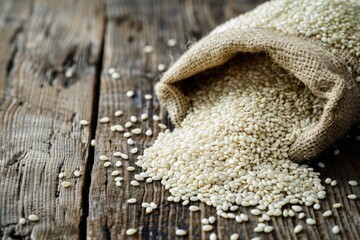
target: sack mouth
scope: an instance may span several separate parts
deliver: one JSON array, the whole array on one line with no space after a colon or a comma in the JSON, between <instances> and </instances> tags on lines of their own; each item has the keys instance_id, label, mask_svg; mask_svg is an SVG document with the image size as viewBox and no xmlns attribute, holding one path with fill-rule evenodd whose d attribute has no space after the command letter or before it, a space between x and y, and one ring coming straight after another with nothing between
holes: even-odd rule
<instances>
[{"instance_id":1,"label":"sack mouth","mask_svg":"<svg viewBox=\"0 0 360 240\"><path fill-rule=\"evenodd\" d=\"M309 41L299 37L289 36L268 29L256 28L248 28L246 29L232 29L219 33L208 35L195 44L176 61L165 73L155 88L156 93L162 103L167 109L172 122L176 125L180 125L190 107L189 100L177 84L197 74L224 64L240 53L264 53L275 63L298 79L317 97L326 101L323 114L315 127L303 133L295 142L290 150L290 155L292 159L297 161L309 159L317 155L347 131L355 120L338 113L337 108L348 109L353 109L354 105L359 106L358 100L351 97L357 94L358 90L351 73L348 69L345 61L333 54L323 45L314 41ZM326 131L334 133L327 135ZM320 137L322 143L319 145Z\"/></svg>"}]
</instances>

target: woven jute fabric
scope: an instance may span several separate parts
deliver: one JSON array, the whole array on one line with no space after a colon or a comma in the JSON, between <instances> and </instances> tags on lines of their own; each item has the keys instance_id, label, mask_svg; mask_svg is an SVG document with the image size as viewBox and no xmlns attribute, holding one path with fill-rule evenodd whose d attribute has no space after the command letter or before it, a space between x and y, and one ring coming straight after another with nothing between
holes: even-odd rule
<instances>
[{"instance_id":1,"label":"woven jute fabric","mask_svg":"<svg viewBox=\"0 0 360 240\"><path fill-rule=\"evenodd\" d=\"M290 34L265 27L248 27L236 28L245 18L237 18L226 23L196 43L173 64L165 73L155 88L156 93L163 105L167 108L170 117L175 125L180 125L191 105L182 86L194 80L193 76L215 67L219 68L233 57L242 53L263 53L275 63L301 81L317 97L326 101L322 116L316 126L302 133L291 147L289 154L290 158L295 161L307 160L313 158L343 135L359 120L360 112L360 89L355 80L360 74L360 59L346 49L334 52L332 46L323 43L315 38L309 38L299 35Z\"/></svg>"}]
</instances>

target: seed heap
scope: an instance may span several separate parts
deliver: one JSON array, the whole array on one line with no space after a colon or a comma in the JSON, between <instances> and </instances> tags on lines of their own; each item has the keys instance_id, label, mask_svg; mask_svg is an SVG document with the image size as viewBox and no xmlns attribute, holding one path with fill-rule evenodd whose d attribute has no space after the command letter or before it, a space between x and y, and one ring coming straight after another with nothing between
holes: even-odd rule
<instances>
[{"instance_id":1,"label":"seed heap","mask_svg":"<svg viewBox=\"0 0 360 240\"><path fill-rule=\"evenodd\" d=\"M293 35L300 35L308 37L313 37L320 40L325 44L329 44L334 48L334 52L340 49L346 49L357 56L360 56L360 5L358 0L304 0L300 1L288 0L273 0L260 5L253 11L233 19L228 22L229 26L233 25L234 28L265 27L275 30L281 31ZM225 26L220 26L213 32L218 32L223 30Z\"/></svg>"},{"instance_id":2,"label":"seed heap","mask_svg":"<svg viewBox=\"0 0 360 240\"><path fill-rule=\"evenodd\" d=\"M293 77L274 66L268 59L257 57L246 61L232 61L226 71L225 78L210 76L205 83L198 80L200 89L189 95L193 105L181 126L170 133L160 133L154 145L146 150L138 162L148 176L154 180L161 179L161 183L168 189L174 198L188 200L195 197L208 205L216 207L218 216L229 217L229 209L237 205L253 207L252 214L257 215L265 213L269 216L280 216L282 207L287 204L304 204L310 207L326 196L317 173L305 165L300 166L290 161L287 154L291 145L302 132L314 126L322 112L323 103L315 97ZM296 206L294 211L301 211L301 206Z\"/></svg>"}]
</instances>

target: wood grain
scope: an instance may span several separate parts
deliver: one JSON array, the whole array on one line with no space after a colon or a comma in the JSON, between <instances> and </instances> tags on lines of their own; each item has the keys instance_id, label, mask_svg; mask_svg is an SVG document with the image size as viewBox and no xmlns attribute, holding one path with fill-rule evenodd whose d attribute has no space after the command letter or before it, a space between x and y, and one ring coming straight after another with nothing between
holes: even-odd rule
<instances>
[{"instance_id":1,"label":"wood grain","mask_svg":"<svg viewBox=\"0 0 360 240\"><path fill-rule=\"evenodd\" d=\"M8 0L1 2L0 30L2 37L0 44L0 164L0 237L4 239L77 239L80 235L79 226L82 215L82 191L84 183L84 174L88 153L88 149L91 131L90 127L80 127L79 119L91 120L94 91L96 65L99 60L103 26L102 4L97 1L79 0L54 1L38 0L34 1ZM22 217L26 218L31 214L37 214L41 220L37 223L28 223L20 227L18 220ZM62 188L57 174L62 171L66 172L66 180L71 182L72 186L68 189ZM73 171L78 170L83 171L81 178L74 178ZM74 71L73 77L65 77L65 73L71 67Z\"/></svg>"}]
</instances>

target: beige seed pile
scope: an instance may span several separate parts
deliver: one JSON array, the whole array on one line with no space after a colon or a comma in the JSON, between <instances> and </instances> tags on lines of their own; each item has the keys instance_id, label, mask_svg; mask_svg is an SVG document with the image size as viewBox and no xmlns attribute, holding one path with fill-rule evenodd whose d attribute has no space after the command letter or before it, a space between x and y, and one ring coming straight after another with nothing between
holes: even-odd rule
<instances>
[{"instance_id":1,"label":"beige seed pile","mask_svg":"<svg viewBox=\"0 0 360 240\"><path fill-rule=\"evenodd\" d=\"M253 215L266 213L268 217L282 215L282 207L288 203L311 206L326 196L317 173L305 165L300 166L290 161L287 153L291 145L302 132L315 125L322 111L323 103L317 99L303 86L291 76L287 75L280 69L271 65L271 61L256 57L251 60L240 62L233 61L225 74L226 78L209 78L203 85L199 84L201 89L190 95L193 105L182 125L172 132L160 133L154 145L146 150L138 162L148 176L154 180L159 180L170 192L175 199L187 200L194 198L217 208L217 214L224 217L229 217L228 211L235 205L259 207L258 211L252 210ZM232 71L236 68L243 68L239 71ZM299 206L294 210L301 211ZM196 210L191 206L190 211ZM291 210L291 215L296 214Z\"/></svg>"}]
</instances>

